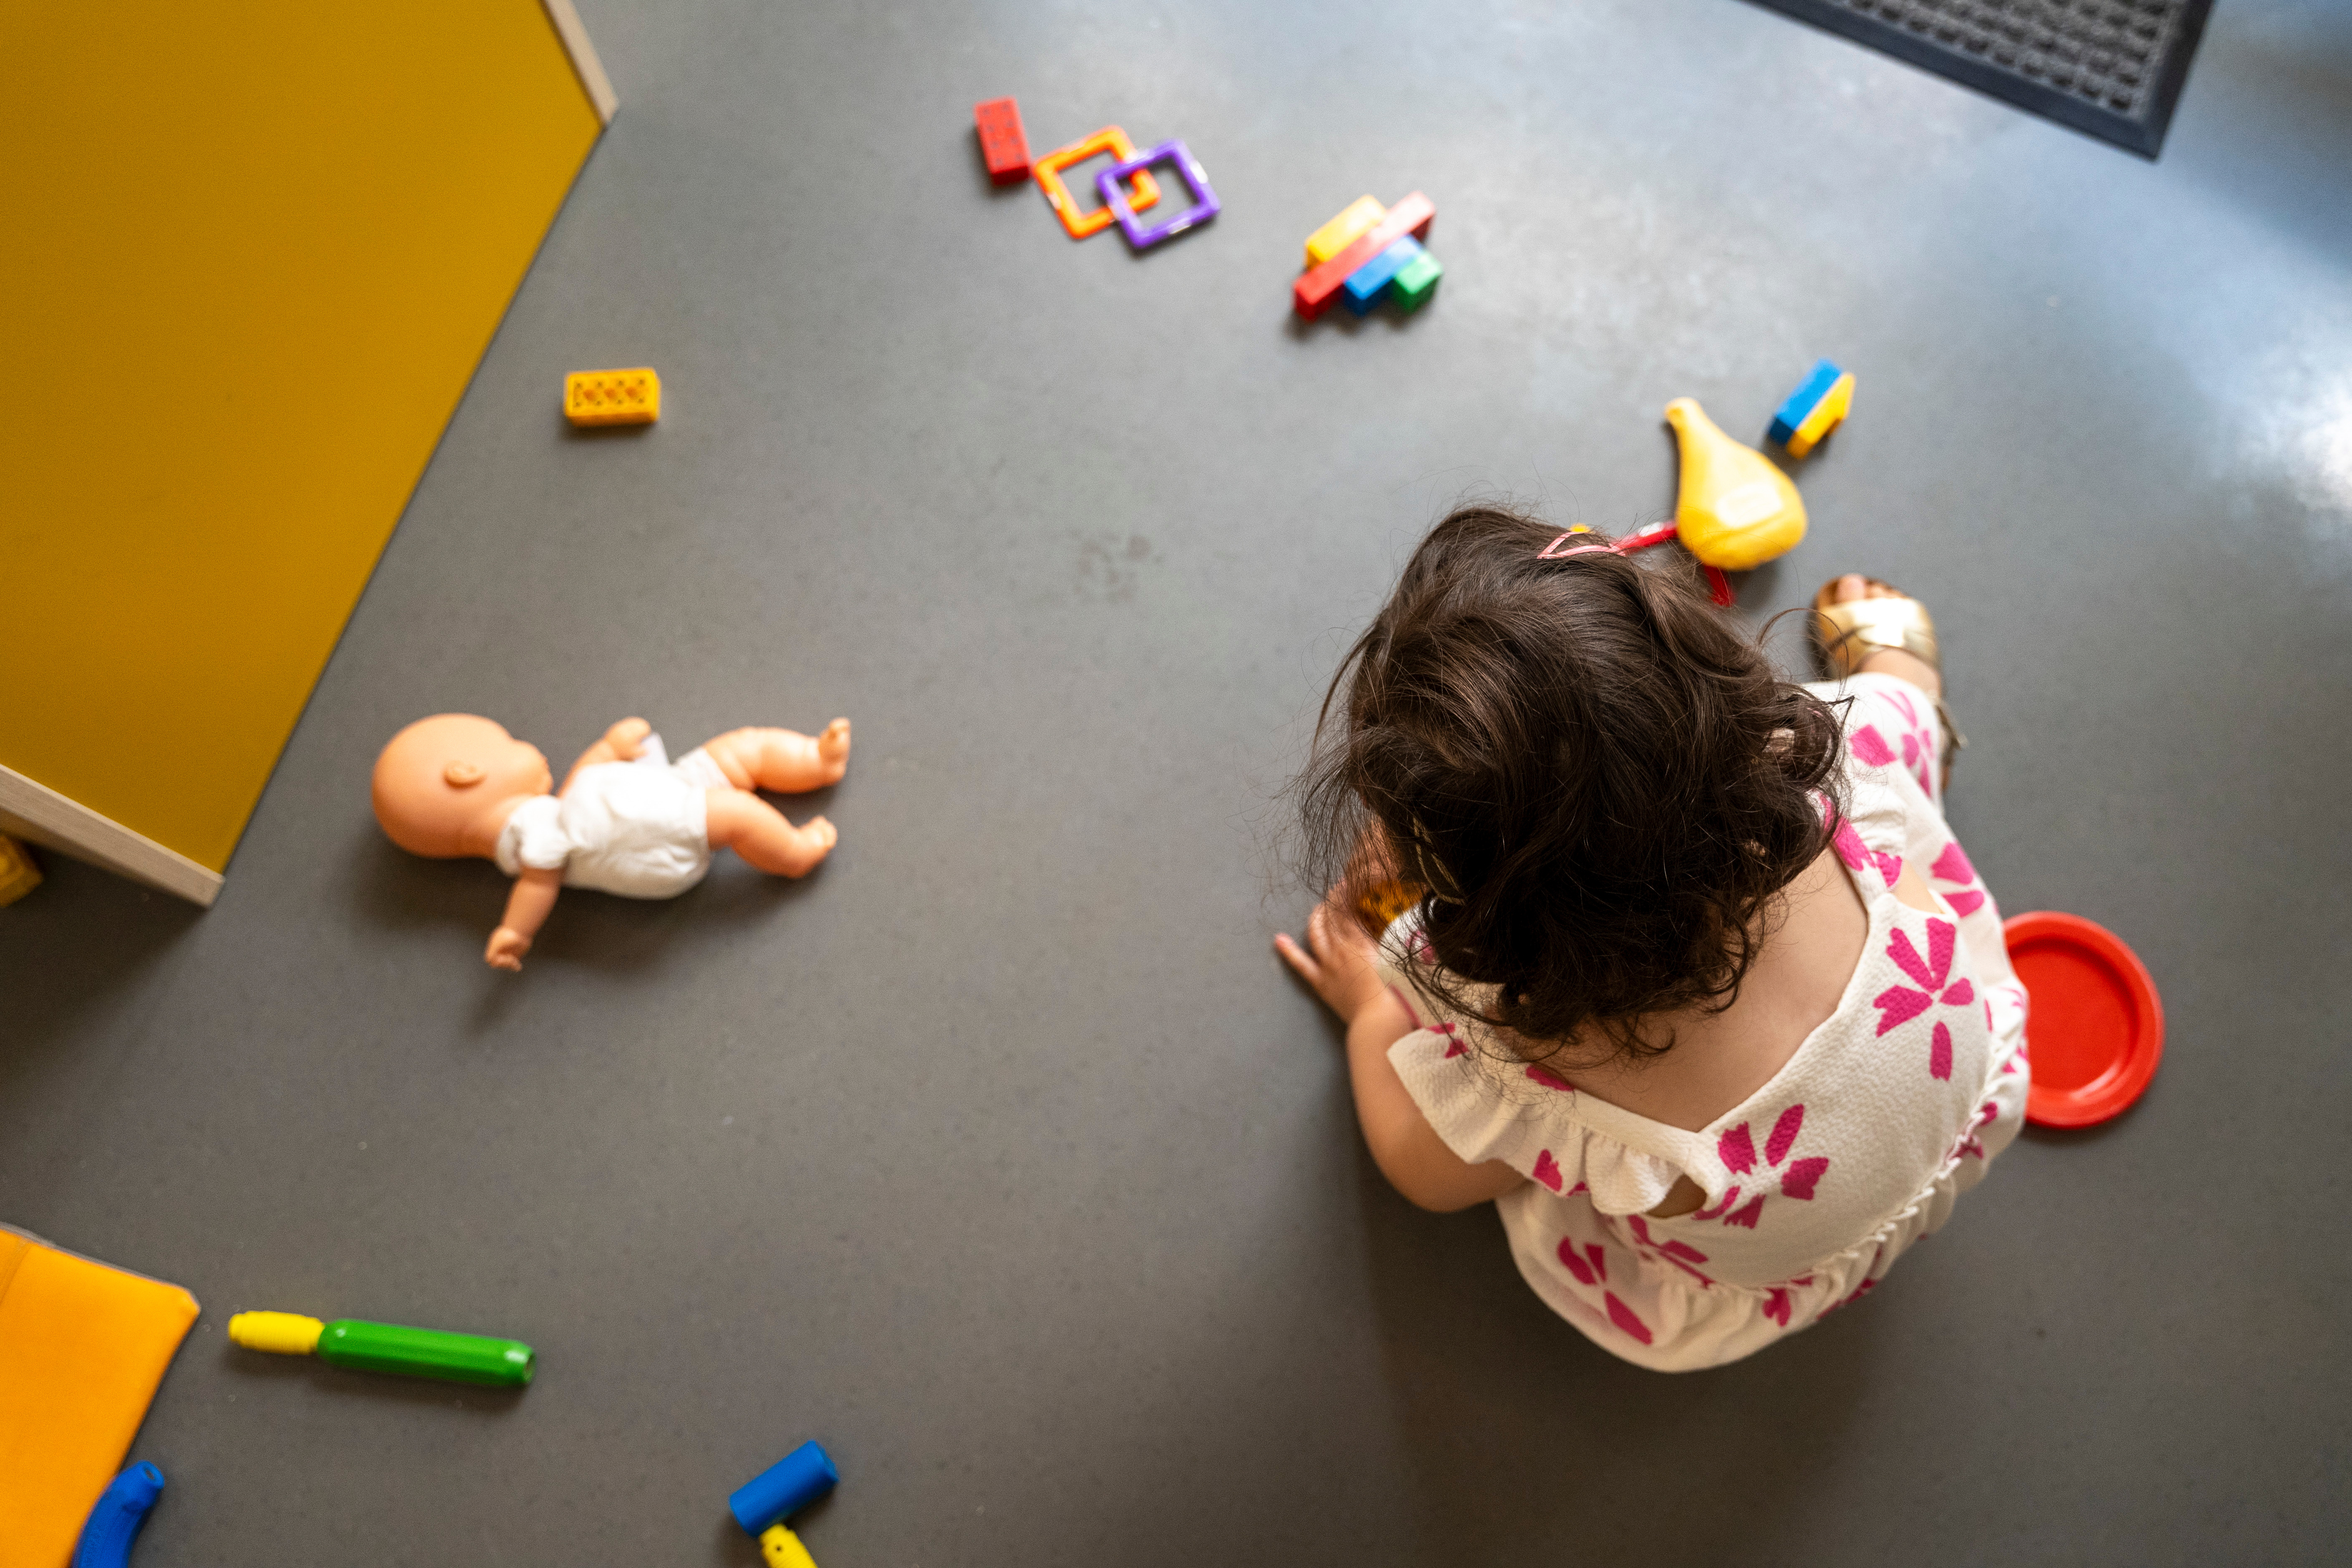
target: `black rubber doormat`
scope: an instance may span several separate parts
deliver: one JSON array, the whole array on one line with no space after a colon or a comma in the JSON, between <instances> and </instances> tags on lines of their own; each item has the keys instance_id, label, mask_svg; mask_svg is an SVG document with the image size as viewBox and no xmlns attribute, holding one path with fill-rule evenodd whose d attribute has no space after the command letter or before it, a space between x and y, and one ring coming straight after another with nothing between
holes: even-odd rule
<instances>
[{"instance_id":1,"label":"black rubber doormat","mask_svg":"<svg viewBox=\"0 0 2352 1568\"><path fill-rule=\"evenodd\" d=\"M2158 153L2213 0L1756 0L1763 5L1864 43L1947 78L2154 159Z\"/></svg>"}]
</instances>

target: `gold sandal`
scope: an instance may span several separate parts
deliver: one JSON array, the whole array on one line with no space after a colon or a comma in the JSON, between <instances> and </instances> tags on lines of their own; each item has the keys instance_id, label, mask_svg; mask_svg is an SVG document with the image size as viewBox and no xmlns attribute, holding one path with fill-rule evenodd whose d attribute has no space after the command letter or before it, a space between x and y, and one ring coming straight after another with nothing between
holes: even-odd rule
<instances>
[{"instance_id":1,"label":"gold sandal","mask_svg":"<svg viewBox=\"0 0 2352 1568\"><path fill-rule=\"evenodd\" d=\"M1813 598L1811 625L1822 663L1829 675L1841 679L1853 674L1868 658L1880 651L1905 651L1941 673L1939 646L1934 623L1924 605L1895 588L1893 596L1875 596L1843 602L1833 600L1841 576L1825 583ZM1947 786L1953 763L1968 743L1938 696L1932 700L1946 742L1940 784ZM1891 590L1893 585L1866 577L1868 586Z\"/></svg>"}]
</instances>

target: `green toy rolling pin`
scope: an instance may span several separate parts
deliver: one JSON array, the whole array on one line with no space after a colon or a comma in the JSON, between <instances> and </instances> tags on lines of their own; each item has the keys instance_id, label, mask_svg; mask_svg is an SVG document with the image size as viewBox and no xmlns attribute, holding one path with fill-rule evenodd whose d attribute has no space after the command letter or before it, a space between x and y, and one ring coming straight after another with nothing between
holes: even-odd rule
<instances>
[{"instance_id":1,"label":"green toy rolling pin","mask_svg":"<svg viewBox=\"0 0 2352 1568\"><path fill-rule=\"evenodd\" d=\"M518 1341L350 1320L325 1321L298 1314L271 1311L246 1311L232 1316L227 1330L231 1341L244 1348L282 1354L312 1355L331 1364L372 1372L426 1377L506 1388L528 1386L535 1372L535 1351Z\"/></svg>"}]
</instances>

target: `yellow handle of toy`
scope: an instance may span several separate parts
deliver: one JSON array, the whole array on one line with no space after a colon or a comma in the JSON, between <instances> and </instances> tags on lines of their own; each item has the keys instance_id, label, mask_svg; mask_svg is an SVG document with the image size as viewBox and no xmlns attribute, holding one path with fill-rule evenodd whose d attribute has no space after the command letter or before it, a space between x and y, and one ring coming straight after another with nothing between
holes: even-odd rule
<instances>
[{"instance_id":1,"label":"yellow handle of toy","mask_svg":"<svg viewBox=\"0 0 2352 1568\"><path fill-rule=\"evenodd\" d=\"M247 1311L232 1315L226 1329L233 1342L248 1349L283 1354L309 1355L314 1351L325 1326L321 1321L302 1315L273 1311Z\"/></svg>"},{"instance_id":2,"label":"yellow handle of toy","mask_svg":"<svg viewBox=\"0 0 2352 1568\"><path fill-rule=\"evenodd\" d=\"M764 1559L771 1568L815 1568L813 1558L793 1532L781 1523L770 1526L760 1537L760 1544Z\"/></svg>"}]
</instances>

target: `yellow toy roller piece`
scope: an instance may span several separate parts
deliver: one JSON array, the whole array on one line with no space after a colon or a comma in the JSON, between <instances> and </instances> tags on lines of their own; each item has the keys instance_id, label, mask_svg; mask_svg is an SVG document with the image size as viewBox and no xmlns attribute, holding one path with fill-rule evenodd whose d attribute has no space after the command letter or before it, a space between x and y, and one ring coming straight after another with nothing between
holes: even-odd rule
<instances>
[{"instance_id":1,"label":"yellow toy roller piece","mask_svg":"<svg viewBox=\"0 0 2352 1568\"><path fill-rule=\"evenodd\" d=\"M1760 453L1732 439L1715 425L1695 400L1685 396L1669 404L1664 413L1676 433L1682 463L1676 514L1679 539L1703 564L1741 572L1783 554L1801 541L1806 531L1806 510L1791 480Z\"/></svg>"},{"instance_id":2,"label":"yellow toy roller piece","mask_svg":"<svg viewBox=\"0 0 2352 1568\"><path fill-rule=\"evenodd\" d=\"M323 1321L305 1315L256 1310L232 1315L226 1329L232 1342L244 1348L282 1354L311 1355L325 1328Z\"/></svg>"},{"instance_id":3,"label":"yellow toy roller piece","mask_svg":"<svg viewBox=\"0 0 2352 1568\"><path fill-rule=\"evenodd\" d=\"M772 1568L815 1568L813 1558L794 1533L780 1523L770 1527L760 1535L760 1544L764 1561Z\"/></svg>"}]
</instances>

